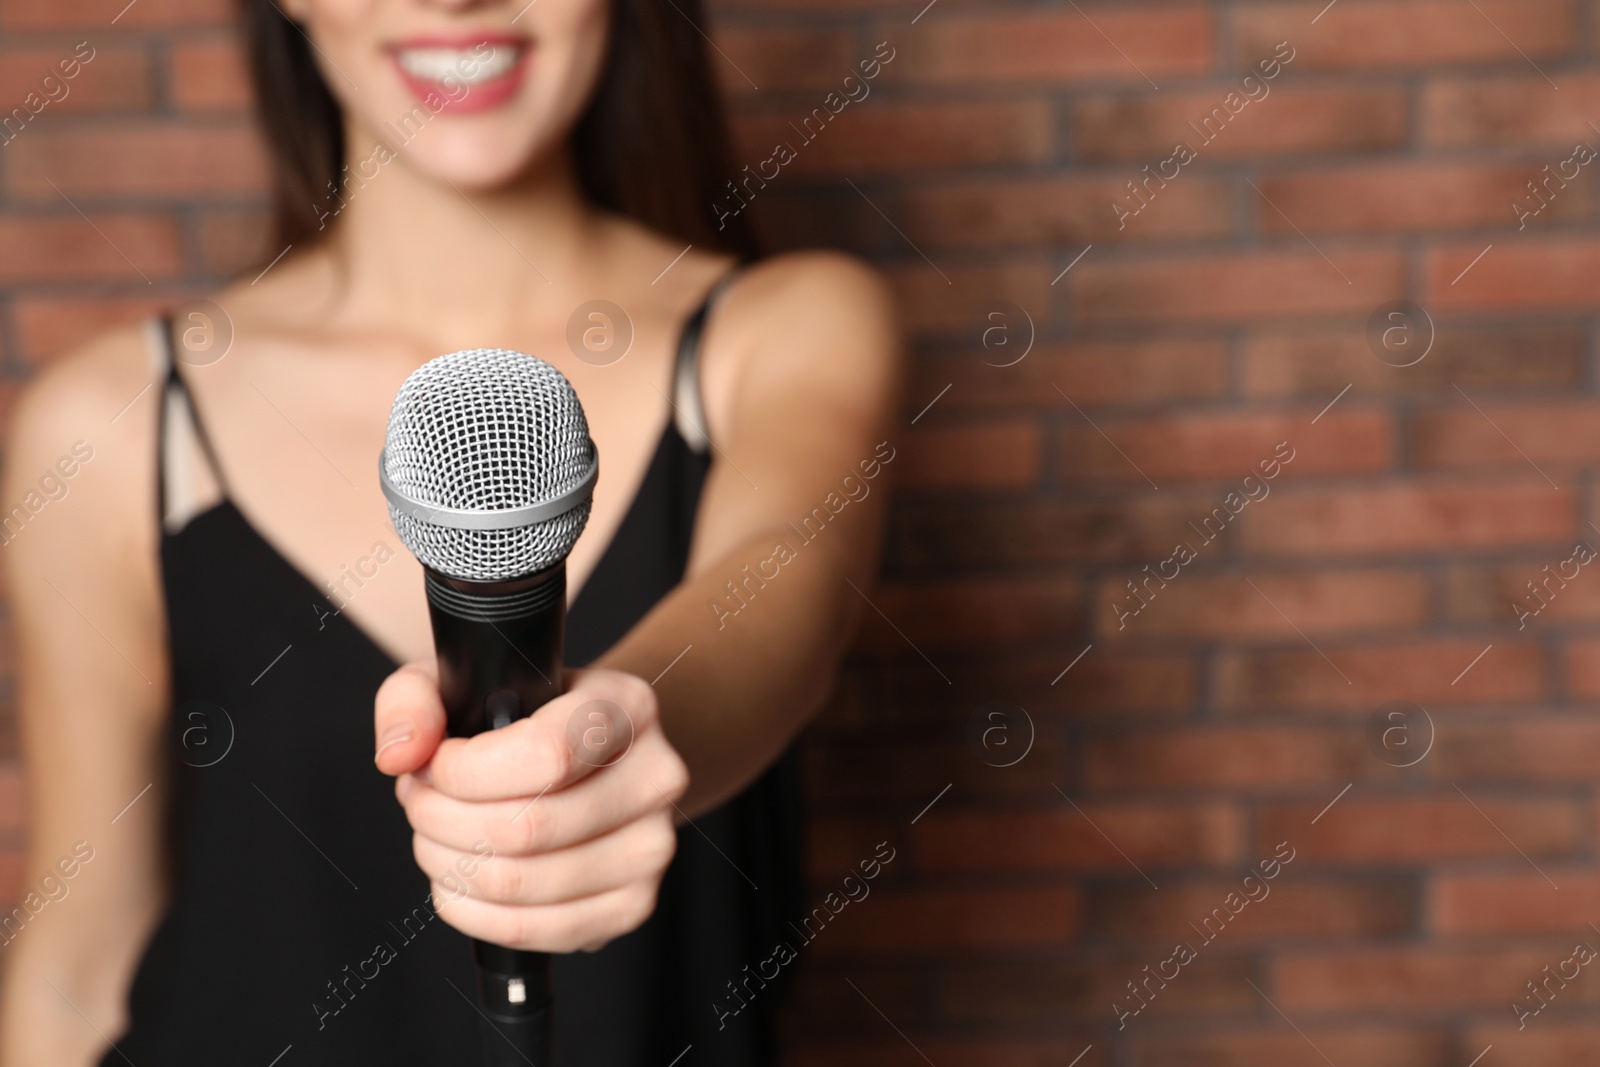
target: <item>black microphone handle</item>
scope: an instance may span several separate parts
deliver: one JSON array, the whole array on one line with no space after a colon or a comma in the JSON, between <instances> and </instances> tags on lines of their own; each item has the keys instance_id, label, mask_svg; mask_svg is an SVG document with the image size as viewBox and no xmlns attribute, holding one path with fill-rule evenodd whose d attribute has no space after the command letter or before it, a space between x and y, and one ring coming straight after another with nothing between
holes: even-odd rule
<instances>
[{"instance_id":1,"label":"black microphone handle","mask_svg":"<svg viewBox=\"0 0 1600 1067\"><path fill-rule=\"evenodd\" d=\"M464 738L505 726L528 715L560 693L565 619L565 561L535 575L504 582L477 582L454 579L425 568L425 583L438 661L440 689L447 714L447 734ZM550 1067L552 1014L551 960L548 954L512 949L473 939L473 949L478 971L478 1000L485 1067Z\"/></svg>"}]
</instances>

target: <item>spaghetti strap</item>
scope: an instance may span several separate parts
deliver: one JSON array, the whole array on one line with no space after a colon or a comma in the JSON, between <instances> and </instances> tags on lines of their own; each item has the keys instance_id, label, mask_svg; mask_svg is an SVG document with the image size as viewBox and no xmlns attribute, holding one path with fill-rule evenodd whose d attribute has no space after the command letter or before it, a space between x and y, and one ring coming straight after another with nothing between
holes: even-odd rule
<instances>
[{"instance_id":1,"label":"spaghetti strap","mask_svg":"<svg viewBox=\"0 0 1600 1067\"><path fill-rule=\"evenodd\" d=\"M154 330L158 337L158 350L163 361L164 375L162 394L158 417L157 482L158 515L162 523L166 521L168 492L167 476L170 441L170 430L168 416L169 400L174 398L183 405L191 427L223 499L229 499L228 486L220 463L193 396L182 376L172 341L173 324L170 315L163 314L154 321Z\"/></svg>"},{"instance_id":2,"label":"spaghetti strap","mask_svg":"<svg viewBox=\"0 0 1600 1067\"><path fill-rule=\"evenodd\" d=\"M700 377L700 355L701 341L710 312L723 293L747 265L741 261L725 272L686 321L681 333L675 358L673 404L677 429L694 452L704 453L709 449L710 441L705 417Z\"/></svg>"}]
</instances>

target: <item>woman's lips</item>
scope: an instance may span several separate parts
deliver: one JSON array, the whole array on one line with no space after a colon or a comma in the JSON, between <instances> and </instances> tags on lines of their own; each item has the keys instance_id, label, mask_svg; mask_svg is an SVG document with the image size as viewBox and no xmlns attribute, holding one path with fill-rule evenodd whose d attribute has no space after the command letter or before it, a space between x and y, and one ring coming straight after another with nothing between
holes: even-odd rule
<instances>
[{"instance_id":1,"label":"woman's lips","mask_svg":"<svg viewBox=\"0 0 1600 1067\"><path fill-rule=\"evenodd\" d=\"M524 78L532 42L523 37L479 37L471 38L417 38L398 43L388 50L400 79L417 98L438 110L466 113L484 111L504 104L517 92Z\"/></svg>"}]
</instances>

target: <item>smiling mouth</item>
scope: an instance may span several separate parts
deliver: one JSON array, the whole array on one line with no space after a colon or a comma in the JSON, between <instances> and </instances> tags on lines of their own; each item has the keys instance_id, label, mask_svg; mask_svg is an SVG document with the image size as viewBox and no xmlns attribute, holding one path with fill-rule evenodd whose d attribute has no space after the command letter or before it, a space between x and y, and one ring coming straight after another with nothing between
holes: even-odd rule
<instances>
[{"instance_id":1,"label":"smiling mouth","mask_svg":"<svg viewBox=\"0 0 1600 1067\"><path fill-rule=\"evenodd\" d=\"M420 100L430 101L444 109L462 112L480 111L500 105L510 98L521 85L532 44L525 40L481 39L469 42L416 41L393 47L391 53L399 77Z\"/></svg>"}]
</instances>

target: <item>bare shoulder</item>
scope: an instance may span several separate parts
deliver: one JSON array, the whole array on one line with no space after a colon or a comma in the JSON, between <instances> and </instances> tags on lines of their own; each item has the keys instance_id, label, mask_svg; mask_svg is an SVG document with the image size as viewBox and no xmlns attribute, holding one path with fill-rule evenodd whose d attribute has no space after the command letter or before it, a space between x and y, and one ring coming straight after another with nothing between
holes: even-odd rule
<instances>
[{"instance_id":1,"label":"bare shoulder","mask_svg":"<svg viewBox=\"0 0 1600 1067\"><path fill-rule=\"evenodd\" d=\"M894 330L895 308L890 290L878 272L856 257L833 251L805 251L777 255L749 267L729 295L724 316L747 329L762 330L808 322L817 331L836 333L859 329Z\"/></svg>"},{"instance_id":2,"label":"bare shoulder","mask_svg":"<svg viewBox=\"0 0 1600 1067\"><path fill-rule=\"evenodd\" d=\"M87 554L114 544L121 549L141 549L153 541L154 505L154 434L159 390L143 326L131 325L113 330L48 364L25 387L13 411L8 429L4 477L0 481L1 540L13 579L30 568L77 562L90 567Z\"/></svg>"},{"instance_id":3,"label":"bare shoulder","mask_svg":"<svg viewBox=\"0 0 1600 1067\"><path fill-rule=\"evenodd\" d=\"M873 409L891 401L901 373L902 347L895 301L887 284L875 270L854 256L832 251L806 251L775 256L751 266L729 291L708 344L725 363L708 371L730 381L730 389L744 395L775 389L800 389L810 397L848 404L852 398Z\"/></svg>"},{"instance_id":4,"label":"bare shoulder","mask_svg":"<svg viewBox=\"0 0 1600 1067\"><path fill-rule=\"evenodd\" d=\"M140 433L153 427L155 370L143 325L126 325L106 333L47 364L24 388L12 414L8 435L8 477L16 478L15 461L30 456L38 458L77 438L101 444L119 455L107 457L109 466L136 463L133 451L127 448Z\"/></svg>"}]
</instances>

